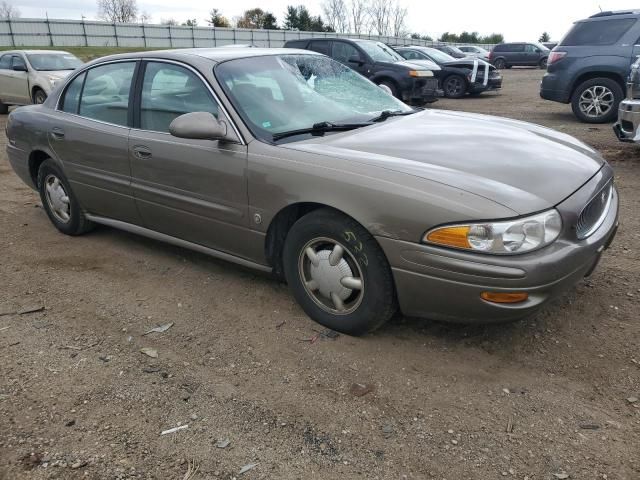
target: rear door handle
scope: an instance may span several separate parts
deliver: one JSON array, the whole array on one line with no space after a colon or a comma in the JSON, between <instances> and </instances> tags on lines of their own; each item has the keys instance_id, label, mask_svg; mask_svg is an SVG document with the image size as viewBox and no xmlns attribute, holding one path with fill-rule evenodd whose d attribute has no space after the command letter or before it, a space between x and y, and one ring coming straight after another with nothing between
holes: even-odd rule
<instances>
[{"instance_id":1,"label":"rear door handle","mask_svg":"<svg viewBox=\"0 0 640 480\"><path fill-rule=\"evenodd\" d=\"M65 136L64 130L62 128L58 127L53 127L50 132L52 137L57 140L62 140Z\"/></svg>"},{"instance_id":2,"label":"rear door handle","mask_svg":"<svg viewBox=\"0 0 640 480\"><path fill-rule=\"evenodd\" d=\"M136 146L132 149L134 157L138 158L139 159L147 159L152 158L152 153L150 149L148 147L139 145L141 146Z\"/></svg>"}]
</instances>

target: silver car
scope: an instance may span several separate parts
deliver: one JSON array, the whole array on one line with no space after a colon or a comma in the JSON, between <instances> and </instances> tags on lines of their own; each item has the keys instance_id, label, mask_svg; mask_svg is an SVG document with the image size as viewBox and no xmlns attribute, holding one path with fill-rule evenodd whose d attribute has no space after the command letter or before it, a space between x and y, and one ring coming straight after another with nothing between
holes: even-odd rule
<instances>
[{"instance_id":1,"label":"silver car","mask_svg":"<svg viewBox=\"0 0 640 480\"><path fill-rule=\"evenodd\" d=\"M39 190L46 213L57 229L72 236L87 232L95 224L111 226L192 249L276 275L288 283L295 298L310 317L329 328L360 335L383 324L399 311L406 315L453 321L500 322L525 317L590 273L613 238L617 225L618 197L611 168L595 150L571 137L536 125L496 117L446 111L412 109L344 65L314 52L290 49L224 48L126 54L99 59L72 74L43 104L16 109L8 118L8 155L13 169L26 183Z\"/></svg>"},{"instance_id":2,"label":"silver car","mask_svg":"<svg viewBox=\"0 0 640 480\"><path fill-rule=\"evenodd\" d=\"M10 105L42 104L57 83L67 76L70 72L83 64L81 60L68 52L48 50L17 50L4 52L0 56L0 113L6 114Z\"/></svg>"},{"instance_id":3,"label":"silver car","mask_svg":"<svg viewBox=\"0 0 640 480\"><path fill-rule=\"evenodd\" d=\"M618 113L618 120L614 125L614 131L619 140L626 142L633 142L640 143L640 60L638 60L632 65L630 74L627 83L626 98L620 103Z\"/></svg>"}]
</instances>

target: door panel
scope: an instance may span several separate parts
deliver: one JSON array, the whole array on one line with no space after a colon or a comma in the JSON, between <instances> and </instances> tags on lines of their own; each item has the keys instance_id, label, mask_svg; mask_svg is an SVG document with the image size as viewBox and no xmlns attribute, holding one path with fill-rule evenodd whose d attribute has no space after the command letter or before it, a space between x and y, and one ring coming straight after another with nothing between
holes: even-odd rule
<instances>
[{"instance_id":1,"label":"door panel","mask_svg":"<svg viewBox=\"0 0 640 480\"><path fill-rule=\"evenodd\" d=\"M130 223L140 223L131 188L130 167L128 155L129 128L127 124L127 105L136 62L121 62L94 67L85 74L76 77L67 88L61 102L63 112L57 112L51 123L49 134L49 143L59 159L63 162L65 172L83 208L91 213L116 219ZM107 123L108 119L122 124Z\"/></svg>"},{"instance_id":2,"label":"door panel","mask_svg":"<svg viewBox=\"0 0 640 480\"><path fill-rule=\"evenodd\" d=\"M170 63L148 62L145 69L140 102L139 129L132 129L129 139L129 152L131 164L132 186L143 224L148 228L195 243L240 256L247 256L247 146L224 141L180 139L168 134L170 121L181 114L197 111L207 111L230 125L202 80L190 69Z\"/></svg>"}]
</instances>

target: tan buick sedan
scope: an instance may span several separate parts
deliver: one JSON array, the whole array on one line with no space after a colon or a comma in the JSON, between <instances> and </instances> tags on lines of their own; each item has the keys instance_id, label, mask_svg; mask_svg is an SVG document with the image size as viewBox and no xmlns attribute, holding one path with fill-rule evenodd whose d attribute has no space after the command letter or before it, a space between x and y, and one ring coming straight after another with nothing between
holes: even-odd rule
<instances>
[{"instance_id":1,"label":"tan buick sedan","mask_svg":"<svg viewBox=\"0 0 640 480\"><path fill-rule=\"evenodd\" d=\"M43 104L18 108L8 117L8 155L15 172L28 184L38 189L50 220L63 234L78 235L99 224L120 228L265 271L286 280L304 311L317 322L343 332L360 335L377 327L398 313L444 320L492 322L523 318L594 270L600 256L612 240L617 226L618 199L611 169L597 152L572 137L535 125L494 117L453 112L413 110L347 67L314 52L286 49L223 48L126 54L99 59L73 73Z\"/></svg>"}]
</instances>

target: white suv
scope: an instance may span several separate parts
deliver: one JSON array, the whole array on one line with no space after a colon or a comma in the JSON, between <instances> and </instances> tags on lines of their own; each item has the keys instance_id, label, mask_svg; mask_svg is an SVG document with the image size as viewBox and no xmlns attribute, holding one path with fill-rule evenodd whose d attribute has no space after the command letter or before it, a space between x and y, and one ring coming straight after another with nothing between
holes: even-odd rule
<instances>
[{"instance_id":1,"label":"white suv","mask_svg":"<svg viewBox=\"0 0 640 480\"><path fill-rule=\"evenodd\" d=\"M48 50L15 50L0 53L0 113L8 113L8 105L24 105L34 103L43 103L56 84L74 70L84 63L69 52Z\"/></svg>"}]
</instances>

